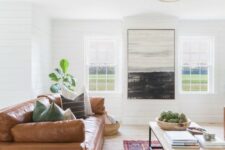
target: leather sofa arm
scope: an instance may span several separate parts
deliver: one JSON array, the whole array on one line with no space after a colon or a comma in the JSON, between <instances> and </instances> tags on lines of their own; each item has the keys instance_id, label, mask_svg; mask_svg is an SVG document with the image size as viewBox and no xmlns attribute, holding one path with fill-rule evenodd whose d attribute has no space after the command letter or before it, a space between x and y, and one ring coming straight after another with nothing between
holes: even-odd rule
<instances>
[{"instance_id":1,"label":"leather sofa arm","mask_svg":"<svg viewBox=\"0 0 225 150\"><path fill-rule=\"evenodd\" d=\"M91 105L93 113L97 114L98 115L106 114L105 113L104 98L100 97L91 97L90 100Z\"/></svg>"},{"instance_id":2,"label":"leather sofa arm","mask_svg":"<svg viewBox=\"0 0 225 150\"><path fill-rule=\"evenodd\" d=\"M82 120L76 119L78 120L69 120L53 122L47 122L29 123L19 124L15 126L11 129L12 134L15 142L40 142L47 143L68 142L77 142L81 143L84 142L85 138L85 128L84 123Z\"/></svg>"}]
</instances>

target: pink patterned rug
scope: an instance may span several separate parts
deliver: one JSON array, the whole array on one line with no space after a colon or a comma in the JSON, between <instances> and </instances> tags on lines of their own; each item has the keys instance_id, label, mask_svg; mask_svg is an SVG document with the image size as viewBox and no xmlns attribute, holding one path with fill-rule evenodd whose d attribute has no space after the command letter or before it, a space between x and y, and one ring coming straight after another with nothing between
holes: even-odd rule
<instances>
[{"instance_id":1,"label":"pink patterned rug","mask_svg":"<svg viewBox=\"0 0 225 150\"><path fill-rule=\"evenodd\" d=\"M124 150L149 150L149 142L147 141L140 141L142 140L138 141L128 140L124 140L123 143L124 146ZM157 141L152 141L152 146L160 146L159 142Z\"/></svg>"}]
</instances>

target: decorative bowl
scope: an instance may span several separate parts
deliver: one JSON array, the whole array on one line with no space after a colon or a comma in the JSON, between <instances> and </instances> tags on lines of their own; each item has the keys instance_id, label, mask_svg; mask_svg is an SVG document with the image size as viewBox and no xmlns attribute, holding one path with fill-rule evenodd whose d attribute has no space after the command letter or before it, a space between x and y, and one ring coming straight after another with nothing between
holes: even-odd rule
<instances>
[{"instance_id":1,"label":"decorative bowl","mask_svg":"<svg viewBox=\"0 0 225 150\"><path fill-rule=\"evenodd\" d=\"M190 126L191 122L191 121L189 118L187 122L181 123L174 123L166 122L158 120L158 118L156 118L156 121L159 127L164 130L165 130L180 131L185 130Z\"/></svg>"}]
</instances>

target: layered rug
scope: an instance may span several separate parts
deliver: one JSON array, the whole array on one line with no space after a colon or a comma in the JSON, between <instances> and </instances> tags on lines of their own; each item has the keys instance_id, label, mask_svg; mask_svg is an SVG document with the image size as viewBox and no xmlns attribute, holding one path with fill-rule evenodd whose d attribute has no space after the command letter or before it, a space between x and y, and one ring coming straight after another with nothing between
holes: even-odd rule
<instances>
[{"instance_id":1,"label":"layered rug","mask_svg":"<svg viewBox=\"0 0 225 150\"><path fill-rule=\"evenodd\" d=\"M142 140L138 141L130 140L125 140L124 142L123 140L124 150L149 150L149 142L147 141L140 141ZM157 141L152 141L152 146L158 146L156 147L160 146L159 142Z\"/></svg>"}]
</instances>

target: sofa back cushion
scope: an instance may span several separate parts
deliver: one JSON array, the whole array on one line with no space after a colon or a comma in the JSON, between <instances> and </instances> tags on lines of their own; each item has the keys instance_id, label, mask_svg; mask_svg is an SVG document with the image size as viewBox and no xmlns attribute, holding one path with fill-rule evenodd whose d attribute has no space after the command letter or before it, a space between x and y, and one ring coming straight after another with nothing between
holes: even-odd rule
<instances>
[{"instance_id":1,"label":"sofa back cushion","mask_svg":"<svg viewBox=\"0 0 225 150\"><path fill-rule=\"evenodd\" d=\"M42 101L43 103L48 104L49 102L50 101L46 98L37 98L39 99L30 100L13 106L5 108L0 110L0 141L3 142L9 142L13 141L13 137L10 130L11 130L12 127L18 124L23 123L31 122L32 120L32 114L36 100Z\"/></svg>"},{"instance_id":2,"label":"sofa back cushion","mask_svg":"<svg viewBox=\"0 0 225 150\"><path fill-rule=\"evenodd\" d=\"M85 137L85 131L84 122L81 120L64 120L66 121L47 122L29 123L19 124L12 128L11 130L14 137L15 142L30 142L34 143L37 142L50 143L71 142L78 142L80 143L84 141Z\"/></svg>"},{"instance_id":3,"label":"sofa back cushion","mask_svg":"<svg viewBox=\"0 0 225 150\"><path fill-rule=\"evenodd\" d=\"M50 103L53 102L54 102L60 107L62 107L62 102L61 95L56 93L54 94L47 94L39 95L38 98L43 97L47 98L48 100L49 98Z\"/></svg>"}]
</instances>

